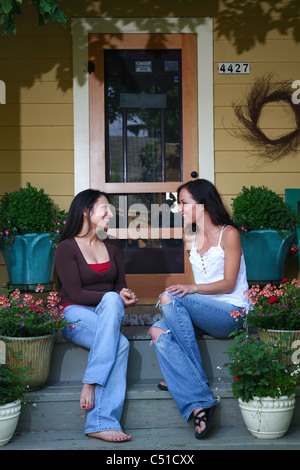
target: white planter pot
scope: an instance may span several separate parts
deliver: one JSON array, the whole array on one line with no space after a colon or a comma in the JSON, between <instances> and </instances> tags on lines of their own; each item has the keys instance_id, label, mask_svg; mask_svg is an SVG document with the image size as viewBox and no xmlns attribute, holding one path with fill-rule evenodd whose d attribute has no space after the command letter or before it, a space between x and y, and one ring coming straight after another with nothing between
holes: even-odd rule
<instances>
[{"instance_id":1,"label":"white planter pot","mask_svg":"<svg viewBox=\"0 0 300 470\"><path fill-rule=\"evenodd\" d=\"M13 435L17 426L21 409L21 403L19 399L15 401L4 405L0 405L0 446L3 446L9 442Z\"/></svg>"},{"instance_id":2,"label":"white planter pot","mask_svg":"<svg viewBox=\"0 0 300 470\"><path fill-rule=\"evenodd\" d=\"M295 406L295 394L290 397L283 396L277 399L268 397L262 398L256 398L248 402L249 403L242 401L239 397L238 401L245 424L250 433L255 437L265 439L274 439L282 437L288 430L291 422Z\"/></svg>"}]
</instances>

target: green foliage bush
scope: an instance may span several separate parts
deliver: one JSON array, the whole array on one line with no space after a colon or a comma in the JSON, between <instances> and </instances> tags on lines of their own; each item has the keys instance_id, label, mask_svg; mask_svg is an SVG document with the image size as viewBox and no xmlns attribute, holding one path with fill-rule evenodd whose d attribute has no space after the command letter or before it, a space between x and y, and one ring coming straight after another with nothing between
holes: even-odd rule
<instances>
[{"instance_id":1,"label":"green foliage bush","mask_svg":"<svg viewBox=\"0 0 300 470\"><path fill-rule=\"evenodd\" d=\"M25 393L27 388L27 384L30 379L26 375L28 369L17 366L8 366L4 364L0 364L0 405L4 405L12 402L18 400L25 401L26 399ZM19 354L17 359L21 360L21 354Z\"/></svg>"},{"instance_id":2,"label":"green foliage bush","mask_svg":"<svg viewBox=\"0 0 300 470\"><path fill-rule=\"evenodd\" d=\"M299 216L289 208L281 196L264 186L257 187L253 186L247 188L244 186L239 194L233 199L232 208L232 213L233 219L237 226L243 231L270 229L279 231L283 231L293 232L299 223Z\"/></svg>"},{"instance_id":3,"label":"green foliage bush","mask_svg":"<svg viewBox=\"0 0 300 470\"><path fill-rule=\"evenodd\" d=\"M9 193L5 193L0 203L0 239L3 238L11 244L15 235L21 235L27 233L50 233L53 240L61 232L66 215L65 211L58 211L49 195L45 193L43 189L38 190L29 183L27 183L26 187Z\"/></svg>"},{"instance_id":4,"label":"green foliage bush","mask_svg":"<svg viewBox=\"0 0 300 470\"><path fill-rule=\"evenodd\" d=\"M284 345L276 345L260 341L254 336L249 336L247 332L240 332L230 335L234 337L234 341L229 347L227 351L230 361L226 365L232 377L232 381L231 385L234 397L239 398L247 402L255 397L266 397L277 398L284 395L289 396L296 392L297 380L297 371L293 371L291 363L287 363L286 359L293 353Z\"/></svg>"}]
</instances>

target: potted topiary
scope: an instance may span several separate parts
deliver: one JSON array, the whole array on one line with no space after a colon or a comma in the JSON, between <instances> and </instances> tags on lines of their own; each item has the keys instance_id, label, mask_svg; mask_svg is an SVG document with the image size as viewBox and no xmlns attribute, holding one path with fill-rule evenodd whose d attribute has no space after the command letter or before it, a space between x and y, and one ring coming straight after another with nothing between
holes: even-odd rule
<instances>
[{"instance_id":1,"label":"potted topiary","mask_svg":"<svg viewBox=\"0 0 300 470\"><path fill-rule=\"evenodd\" d=\"M21 403L25 401L25 393L27 385L26 384L28 380L26 377L27 370L18 366L12 367L0 363L0 446L3 446L9 442L13 435L17 426L21 409Z\"/></svg>"},{"instance_id":2,"label":"potted topiary","mask_svg":"<svg viewBox=\"0 0 300 470\"><path fill-rule=\"evenodd\" d=\"M273 439L282 437L287 431L291 422L295 406L295 395L299 370L294 371L291 365L284 359L292 353L285 345L278 345L262 342L255 336L244 331L233 334L234 340L228 348L229 363L225 364L231 375L231 386L234 397L238 398L241 413L247 428L254 437Z\"/></svg>"},{"instance_id":3,"label":"potted topiary","mask_svg":"<svg viewBox=\"0 0 300 470\"><path fill-rule=\"evenodd\" d=\"M28 182L25 188L5 194L0 202L0 246L8 271L10 283L17 286L26 285L47 284L51 282L54 259L54 250L66 216L66 212L57 209L49 195L45 193L43 189L38 190Z\"/></svg>"},{"instance_id":4,"label":"potted topiary","mask_svg":"<svg viewBox=\"0 0 300 470\"><path fill-rule=\"evenodd\" d=\"M299 216L289 208L281 196L264 186L247 188L244 186L239 194L233 199L232 208L232 216L234 221L240 230L242 247L244 251L248 281L252 283L259 282L275 282L282 280L286 257L291 247L296 240L295 230L299 222Z\"/></svg>"}]
</instances>

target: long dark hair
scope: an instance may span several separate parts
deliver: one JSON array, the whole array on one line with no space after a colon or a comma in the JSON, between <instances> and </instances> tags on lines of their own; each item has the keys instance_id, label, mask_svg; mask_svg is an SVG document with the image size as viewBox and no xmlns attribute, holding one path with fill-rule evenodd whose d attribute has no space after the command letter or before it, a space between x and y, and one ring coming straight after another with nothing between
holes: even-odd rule
<instances>
[{"instance_id":1,"label":"long dark hair","mask_svg":"<svg viewBox=\"0 0 300 470\"><path fill-rule=\"evenodd\" d=\"M90 189L86 189L78 193L74 198L71 204L66 221L60 240L61 241L67 239L72 238L78 234L81 230L83 226L83 214L84 210L88 209L88 215L87 217L90 231L90 215L96 201L102 196L106 197L109 201L109 197L106 193L99 190Z\"/></svg>"},{"instance_id":2,"label":"long dark hair","mask_svg":"<svg viewBox=\"0 0 300 470\"><path fill-rule=\"evenodd\" d=\"M88 223L89 227L88 234L91 226L90 222L90 218L91 212L96 202L100 196L105 196L109 200L108 195L104 192L97 190L92 189L88 189L80 192L75 196L71 204L66 221L62 234L60 238L60 242L64 241L63 240L72 238L77 235L81 230L83 226L83 214L84 210L88 209ZM60 280L55 266L54 265L53 275L53 279L56 289L61 289L62 285Z\"/></svg>"},{"instance_id":3,"label":"long dark hair","mask_svg":"<svg viewBox=\"0 0 300 470\"><path fill-rule=\"evenodd\" d=\"M230 225L236 227L236 226L229 214L217 190L213 184L209 181L205 179L199 179L197 180L193 180L183 184L177 189L178 200L179 202L179 195L182 189L187 189L195 201L199 204L203 204L206 211L207 211L211 218L212 223L216 225Z\"/></svg>"}]
</instances>

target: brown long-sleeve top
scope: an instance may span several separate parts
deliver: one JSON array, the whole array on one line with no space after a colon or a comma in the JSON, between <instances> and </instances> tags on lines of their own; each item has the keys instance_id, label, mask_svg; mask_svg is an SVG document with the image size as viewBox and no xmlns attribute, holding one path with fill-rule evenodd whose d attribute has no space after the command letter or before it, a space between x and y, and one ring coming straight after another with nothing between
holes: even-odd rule
<instances>
[{"instance_id":1,"label":"brown long-sleeve top","mask_svg":"<svg viewBox=\"0 0 300 470\"><path fill-rule=\"evenodd\" d=\"M61 304L75 304L95 306L99 303L105 293L109 291L120 292L123 287L127 287L125 277L125 272L123 262L122 248L117 240L107 239L104 242L108 251L110 261L110 265L108 270L102 273L97 272L89 266L74 238L67 239L58 244L55 255L55 262L57 273L63 286L60 292Z\"/></svg>"}]
</instances>

